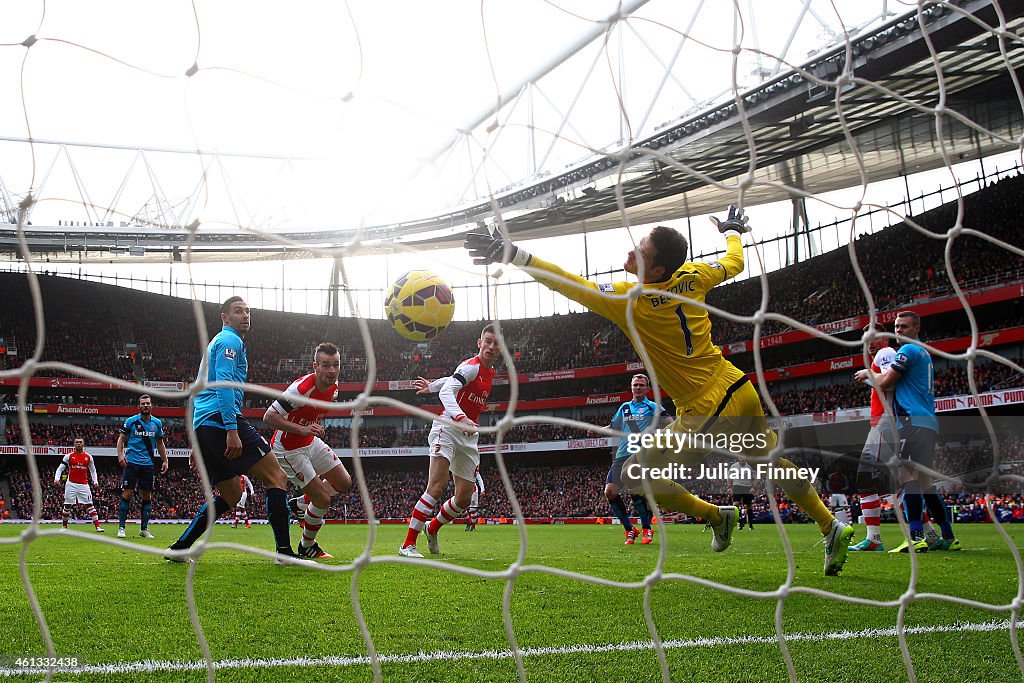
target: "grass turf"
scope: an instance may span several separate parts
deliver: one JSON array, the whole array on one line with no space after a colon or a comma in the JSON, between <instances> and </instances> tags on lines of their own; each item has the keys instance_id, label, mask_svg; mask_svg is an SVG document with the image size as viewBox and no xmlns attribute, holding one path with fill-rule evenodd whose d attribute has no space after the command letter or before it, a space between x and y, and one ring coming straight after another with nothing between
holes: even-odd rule
<instances>
[{"instance_id":1,"label":"grass turf","mask_svg":"<svg viewBox=\"0 0 1024 683\"><path fill-rule=\"evenodd\" d=\"M623 546L620 526L529 526L524 568L515 578L509 604L513 629L530 681L660 680L660 670L643 614L644 589L611 586L549 573L555 569L601 580L640 584L656 569L662 542L669 541L663 571L770 594L787 580L787 561L776 529L767 525L738 533L733 547L721 555L710 552L710 537L693 524L660 528L653 546ZM18 571L21 552L58 652L92 665L155 662L202 663L202 654L190 622L186 598L186 567L109 543L114 525L103 538L78 524L83 535L57 534L0 547L0 590L4 596L5 618L0 621L0 656L42 655L46 652ZM213 549L203 555L194 572L198 611L214 661L243 660L236 668L219 668L217 681L368 680L372 676L351 599L354 572L316 572L303 567L278 567L268 559L237 550ZM372 562L359 570L355 590L377 653L388 658L381 664L384 681L516 680L516 664L510 656L481 656L510 649L501 612L507 580L468 575L438 568L375 561L394 557L405 527L377 526ZM910 556L853 552L841 577L822 576L823 549L813 525L785 526L794 555L794 588L783 602L782 621L786 635L802 634L786 643L801 681L899 681L908 679L895 633L867 631L895 628L898 608L854 604L799 591L809 588L880 601L898 601L910 588ZM673 680L730 681L788 681L787 668L774 630L778 598L741 595L672 577L652 583L651 612L661 640L672 641L665 655ZM1007 627L975 632L955 625L1008 620L1010 614L925 597L908 603L905 625L924 629L906 636L918 681L1022 680ZM1010 605L1020 587L1013 552L991 524L958 526L964 551L920 554L916 591L1003 606ZM479 526L472 534L455 525L442 531L442 564L492 572L506 571L520 551L520 528ZM327 525L317 540L336 557L325 566L348 564L366 548L368 527ZM56 681L202 681L205 669L57 675ZM270 548L270 530L264 526L234 530L219 524L210 540ZM155 540L128 538L129 545L163 549L181 532L181 526L154 525ZM311 658L311 663L254 667L248 660ZM2 525L0 540L13 540L26 526ZM1007 528L1016 547L1024 546L1024 527ZM896 526L883 528L891 546L899 540ZM427 661L394 658L422 653L438 655ZM807 634L831 634L824 640Z\"/></svg>"}]
</instances>

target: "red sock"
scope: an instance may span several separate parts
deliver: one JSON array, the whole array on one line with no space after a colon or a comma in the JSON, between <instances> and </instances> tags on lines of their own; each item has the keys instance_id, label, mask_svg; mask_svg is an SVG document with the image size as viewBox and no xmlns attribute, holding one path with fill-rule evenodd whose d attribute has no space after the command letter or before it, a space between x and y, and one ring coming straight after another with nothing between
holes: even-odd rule
<instances>
[{"instance_id":1,"label":"red sock","mask_svg":"<svg viewBox=\"0 0 1024 683\"><path fill-rule=\"evenodd\" d=\"M450 523L461 514L465 509L456 506L454 496L443 504L437 516L432 519L428 527L427 532L432 535L436 535L442 526Z\"/></svg>"},{"instance_id":2,"label":"red sock","mask_svg":"<svg viewBox=\"0 0 1024 683\"><path fill-rule=\"evenodd\" d=\"M424 492L415 505L409 521L409 528L403 547L415 546L418 535L432 511L436 501L430 494Z\"/></svg>"}]
</instances>

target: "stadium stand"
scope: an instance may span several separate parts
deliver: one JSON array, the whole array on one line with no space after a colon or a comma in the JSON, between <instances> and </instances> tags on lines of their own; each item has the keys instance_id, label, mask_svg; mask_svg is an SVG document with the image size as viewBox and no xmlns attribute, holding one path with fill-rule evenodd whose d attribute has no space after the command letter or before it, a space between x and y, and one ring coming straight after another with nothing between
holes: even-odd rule
<instances>
[{"instance_id":1,"label":"stadium stand","mask_svg":"<svg viewBox=\"0 0 1024 683\"><path fill-rule=\"evenodd\" d=\"M45 275L40 281L44 298L47 335L43 359L74 363L124 380L192 381L199 348L190 301ZM622 333L594 314L579 313L503 323L517 371L524 374L632 363L637 358ZM857 239L857 254L881 311L908 307L950 296L950 285L943 263L943 240L931 240L902 223ZM307 369L307 349L323 339L337 342L344 352L344 382L362 382L366 359L353 320L257 310L257 324L249 337L251 382L284 385ZM819 339L808 339L762 349L765 366L779 371L768 387L781 415L818 413L867 404L866 389L851 382L852 367L789 378L787 368L856 354ZM845 249L819 256L768 275L772 309L813 325L864 315L866 304L850 271ZM600 488L607 466L607 452L588 452L589 461L560 465L523 455L508 466L527 517L589 517L607 514ZM471 349L482 323L454 322L440 340L421 345L399 344L385 321L369 320L381 380L444 375ZM1024 261L979 239L960 238L954 244L955 277L965 290L980 290L1024 281ZM1024 230L1016 212L1024 179L1013 176L965 198L975 228L1016 243L1024 243ZM5 272L0 277L8 305L0 310L0 333L15 352L0 356L0 368L20 367L35 345L34 315L24 276ZM371 458L364 461L377 516L401 518L422 486L422 466L387 466ZM70 416L30 415L33 443L63 447L80 434L90 446L113 446L122 417L104 415L83 419ZM520 383L520 401L613 395L623 391L633 370L622 369L596 376ZM158 485L153 509L156 519L188 518L202 501L194 477L179 459ZM30 403L134 407L136 395L116 389L32 387ZM426 440L427 422L381 422L369 417L358 432L361 448L422 446ZM713 290L708 303L736 313L751 314L759 303L762 288L757 277ZM1024 327L1024 305L1017 299L973 308L980 333ZM966 315L958 308L925 318L925 340L958 340L971 333ZM28 515L31 503L23 461L11 456L0 463L12 494L7 504L16 517ZM1024 386L1024 377L1003 365L981 358L975 365L975 380L980 392ZM557 441L588 436L585 430L538 424L515 427L505 437L506 444ZM941 471L964 474L987 451L978 443L953 443L940 447ZM936 359L935 393L937 397L969 393L966 364ZM117 467L112 458L100 458L97 502L103 514L111 515L117 499ZM751 327L714 316L715 340L722 346L751 339ZM0 386L0 400L7 412L3 437L7 444L20 444L22 435L10 406L16 402L14 385ZM600 427L608 423L614 399L562 414ZM973 520L984 514L977 498L954 487L946 491L959 516ZM915 218L925 226L943 232L954 223L955 205L948 204ZM512 515L503 491L498 485L487 492L483 515L497 517ZM356 493L334 504L329 514L336 519L366 517ZM189 447L181 417L164 417L168 447ZM1024 502L1019 494L998 499L998 513L1016 522L1024 520ZM1001 473L1024 472L1021 440L1010 439ZM325 439L337 448L349 447L350 426L330 425ZM992 349L1020 365L1024 343L1017 341ZM59 492L47 485L44 518L59 516ZM404 392L390 394L416 405L434 405L437 398ZM746 350L729 356L744 370L754 371L753 354ZM205 304L208 334L219 328L215 305ZM790 328L769 320L761 334L782 334ZM507 401L509 386L497 384L489 400ZM263 396L248 396L247 407L260 410L268 403ZM51 482L55 463L43 464L43 482ZM755 508L764 518L769 507L762 493ZM156 408L181 408L181 403L157 400ZM778 500L786 521L794 521L783 499ZM35 376L61 377L67 374L45 370ZM262 510L262 492L258 490L253 509ZM857 330L837 335L844 339L860 338ZM351 388L343 391L342 400L356 396ZM484 434L481 444L493 443L493 435ZM712 499L726 494L705 491ZM498 481L493 469L484 475Z\"/></svg>"}]
</instances>

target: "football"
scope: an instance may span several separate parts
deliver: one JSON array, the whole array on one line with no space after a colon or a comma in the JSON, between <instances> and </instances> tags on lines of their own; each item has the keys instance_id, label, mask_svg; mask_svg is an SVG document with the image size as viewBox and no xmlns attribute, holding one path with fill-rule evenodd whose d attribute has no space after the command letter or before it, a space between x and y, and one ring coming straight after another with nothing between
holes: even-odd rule
<instances>
[{"instance_id":1,"label":"football","mask_svg":"<svg viewBox=\"0 0 1024 683\"><path fill-rule=\"evenodd\" d=\"M451 288L437 275L429 271L418 270L408 272L396 279L389 289L385 302L385 312L390 323L401 336L412 341L422 342L435 338L448 326L454 314L455 304Z\"/></svg>"}]
</instances>

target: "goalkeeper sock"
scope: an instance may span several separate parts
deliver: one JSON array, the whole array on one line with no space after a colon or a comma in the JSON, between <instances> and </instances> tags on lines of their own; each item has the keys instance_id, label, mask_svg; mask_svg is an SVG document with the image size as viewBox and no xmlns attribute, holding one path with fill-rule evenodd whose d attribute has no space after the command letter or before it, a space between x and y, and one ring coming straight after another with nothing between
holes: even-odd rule
<instances>
[{"instance_id":1,"label":"goalkeeper sock","mask_svg":"<svg viewBox=\"0 0 1024 683\"><path fill-rule=\"evenodd\" d=\"M280 553L292 555L293 553L290 543L289 528L289 513L287 503L287 495L285 489L275 488L266 488L266 500L267 518L274 536L276 549Z\"/></svg>"},{"instance_id":2,"label":"goalkeeper sock","mask_svg":"<svg viewBox=\"0 0 1024 683\"><path fill-rule=\"evenodd\" d=\"M122 498L122 499L119 505L119 528L124 528L126 524L127 517L129 510L129 502Z\"/></svg>"},{"instance_id":3,"label":"goalkeeper sock","mask_svg":"<svg viewBox=\"0 0 1024 683\"><path fill-rule=\"evenodd\" d=\"M613 513L620 521L626 531L632 530L633 526L621 495L618 495L609 501L609 505Z\"/></svg>"},{"instance_id":4,"label":"goalkeeper sock","mask_svg":"<svg viewBox=\"0 0 1024 683\"><path fill-rule=\"evenodd\" d=\"M152 506L152 502L144 502L141 507L141 530L147 530L149 521L151 516Z\"/></svg>"},{"instance_id":5,"label":"goalkeeper sock","mask_svg":"<svg viewBox=\"0 0 1024 683\"><path fill-rule=\"evenodd\" d=\"M654 490L669 489L669 491L656 492L654 497L656 502L661 508L681 512L690 516L700 518L713 525L718 525L722 523L723 519L717 506L699 498L677 483L669 480L658 480Z\"/></svg>"},{"instance_id":6,"label":"goalkeeper sock","mask_svg":"<svg viewBox=\"0 0 1024 683\"><path fill-rule=\"evenodd\" d=\"M817 523L819 530L823 535L829 533L835 518L822 501L820 497L808 480L800 478L793 479L783 478L775 483L784 491L789 498ZM790 461L784 458L780 458L777 466L796 471L796 466Z\"/></svg>"},{"instance_id":7,"label":"goalkeeper sock","mask_svg":"<svg viewBox=\"0 0 1024 683\"><path fill-rule=\"evenodd\" d=\"M640 519L641 527L644 529L650 529L652 516L645 495L634 495L632 498L633 505Z\"/></svg>"},{"instance_id":8,"label":"goalkeeper sock","mask_svg":"<svg viewBox=\"0 0 1024 683\"><path fill-rule=\"evenodd\" d=\"M203 504L192 521L189 526L182 535L170 548L178 550L190 548L201 536L205 531L208 525L207 512L209 508L209 502ZM214 518L217 519L230 509L230 505L219 495L214 497L213 501L214 505Z\"/></svg>"}]
</instances>

